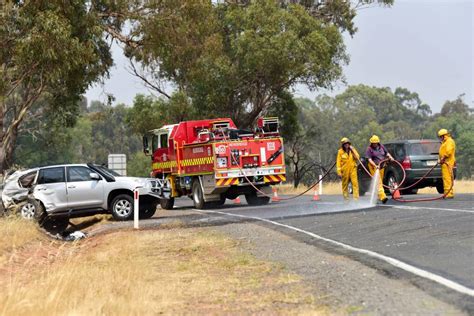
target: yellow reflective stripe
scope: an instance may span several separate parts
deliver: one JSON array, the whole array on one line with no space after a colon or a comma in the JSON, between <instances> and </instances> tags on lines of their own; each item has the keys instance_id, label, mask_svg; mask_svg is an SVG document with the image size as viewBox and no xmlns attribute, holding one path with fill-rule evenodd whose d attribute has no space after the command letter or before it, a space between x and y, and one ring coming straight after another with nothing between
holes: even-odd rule
<instances>
[{"instance_id":1,"label":"yellow reflective stripe","mask_svg":"<svg viewBox=\"0 0 474 316\"><path fill-rule=\"evenodd\" d=\"M177 162L175 161L168 161L164 162L156 162L152 164L152 168L155 169L165 169L175 167L177 166Z\"/></svg>"},{"instance_id":2,"label":"yellow reflective stripe","mask_svg":"<svg viewBox=\"0 0 474 316\"><path fill-rule=\"evenodd\" d=\"M264 182L266 183L273 182L277 182L286 181L286 176L284 175L266 175L268 176L264 176Z\"/></svg>"},{"instance_id":3,"label":"yellow reflective stripe","mask_svg":"<svg viewBox=\"0 0 474 316\"><path fill-rule=\"evenodd\" d=\"M200 165L207 164L212 164L214 161L214 156L207 156L209 157L204 157L188 159L185 159L181 161L181 166L185 167L190 166Z\"/></svg>"}]
</instances>

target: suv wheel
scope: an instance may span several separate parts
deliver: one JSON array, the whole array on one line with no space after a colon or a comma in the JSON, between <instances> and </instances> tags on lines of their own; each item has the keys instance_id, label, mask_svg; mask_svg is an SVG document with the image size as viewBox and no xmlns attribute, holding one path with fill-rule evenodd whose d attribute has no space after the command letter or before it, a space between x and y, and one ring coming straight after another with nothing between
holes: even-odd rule
<instances>
[{"instance_id":1,"label":"suv wheel","mask_svg":"<svg viewBox=\"0 0 474 316\"><path fill-rule=\"evenodd\" d=\"M60 217L56 218L52 217L48 217L48 215L43 205L39 202L29 198L28 202L34 206L34 214L33 219L37 222L39 226L47 232L54 235L62 233L65 231L69 224L69 219Z\"/></svg>"},{"instance_id":2,"label":"suv wheel","mask_svg":"<svg viewBox=\"0 0 474 316\"><path fill-rule=\"evenodd\" d=\"M20 210L20 214L22 218L29 220L30 220L34 219L38 203L35 203L35 201L28 199L26 203L21 206Z\"/></svg>"},{"instance_id":3,"label":"suv wheel","mask_svg":"<svg viewBox=\"0 0 474 316\"><path fill-rule=\"evenodd\" d=\"M134 209L133 200L131 195L123 194L119 194L121 195L116 196L113 200L110 207L110 211L112 214L115 220L123 221L132 218Z\"/></svg>"},{"instance_id":4,"label":"suv wheel","mask_svg":"<svg viewBox=\"0 0 474 316\"><path fill-rule=\"evenodd\" d=\"M396 177L393 173L390 173L387 178L387 186L391 188L390 189L384 188L386 192L389 192L391 193L395 190L393 190L396 186L395 184L399 185L398 181Z\"/></svg>"},{"instance_id":5,"label":"suv wheel","mask_svg":"<svg viewBox=\"0 0 474 316\"><path fill-rule=\"evenodd\" d=\"M192 195L194 207L197 209L203 209L205 206L204 196L200 183L199 179L196 178L193 182L192 189Z\"/></svg>"},{"instance_id":6,"label":"suv wheel","mask_svg":"<svg viewBox=\"0 0 474 316\"><path fill-rule=\"evenodd\" d=\"M440 194L444 194L444 187L443 182L437 182L436 185L437 192Z\"/></svg>"}]
</instances>

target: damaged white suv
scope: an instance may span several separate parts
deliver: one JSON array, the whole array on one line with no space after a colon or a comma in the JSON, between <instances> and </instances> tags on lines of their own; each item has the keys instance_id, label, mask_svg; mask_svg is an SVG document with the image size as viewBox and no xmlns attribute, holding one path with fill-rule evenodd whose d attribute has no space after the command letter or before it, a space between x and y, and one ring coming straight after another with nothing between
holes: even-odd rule
<instances>
[{"instance_id":1,"label":"damaged white suv","mask_svg":"<svg viewBox=\"0 0 474 316\"><path fill-rule=\"evenodd\" d=\"M102 166L91 164L66 164L36 168L13 174L6 180L2 196L2 200L5 208L22 201L28 201L22 205L20 210L23 217L36 219L41 222L45 218L67 219L73 217L87 216L99 212L110 212L116 220L127 220L133 217L134 208L133 197L133 189L138 188L140 199L140 205L139 210L141 218L149 218L154 215L159 199L151 194L150 188L152 184L148 179L144 178L123 177L113 171Z\"/></svg>"}]
</instances>

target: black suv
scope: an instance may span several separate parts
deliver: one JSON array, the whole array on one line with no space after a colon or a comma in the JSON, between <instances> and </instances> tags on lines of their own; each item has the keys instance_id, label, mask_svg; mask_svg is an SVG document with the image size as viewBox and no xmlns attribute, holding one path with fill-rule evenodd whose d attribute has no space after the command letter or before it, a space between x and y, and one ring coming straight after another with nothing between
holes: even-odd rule
<instances>
[{"instance_id":1,"label":"black suv","mask_svg":"<svg viewBox=\"0 0 474 316\"><path fill-rule=\"evenodd\" d=\"M437 163L440 144L438 140L425 139L427 140L404 140L388 142L383 144L390 153L394 159L401 163L406 174L406 178L403 187L409 186L417 181L422 177ZM439 193L443 193L443 184L441 174L441 167L437 166L428 176L411 189L402 191L401 194L416 194L418 189L426 187L435 187ZM386 165L383 183L389 186L395 183L400 183L403 177L403 173L398 164L391 162ZM360 194L362 195L370 189L370 178L360 165L358 168L358 174L360 186ZM367 158L360 159L366 167L368 163Z\"/></svg>"}]
</instances>

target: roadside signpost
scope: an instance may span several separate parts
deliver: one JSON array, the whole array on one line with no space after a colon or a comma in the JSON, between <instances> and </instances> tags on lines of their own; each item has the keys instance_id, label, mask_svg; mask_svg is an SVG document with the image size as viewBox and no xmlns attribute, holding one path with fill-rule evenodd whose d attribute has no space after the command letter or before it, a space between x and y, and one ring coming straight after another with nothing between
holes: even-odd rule
<instances>
[{"instance_id":1,"label":"roadside signpost","mask_svg":"<svg viewBox=\"0 0 474 316\"><path fill-rule=\"evenodd\" d=\"M133 192L134 192L134 229L139 229L139 188L141 187L136 187Z\"/></svg>"}]
</instances>

